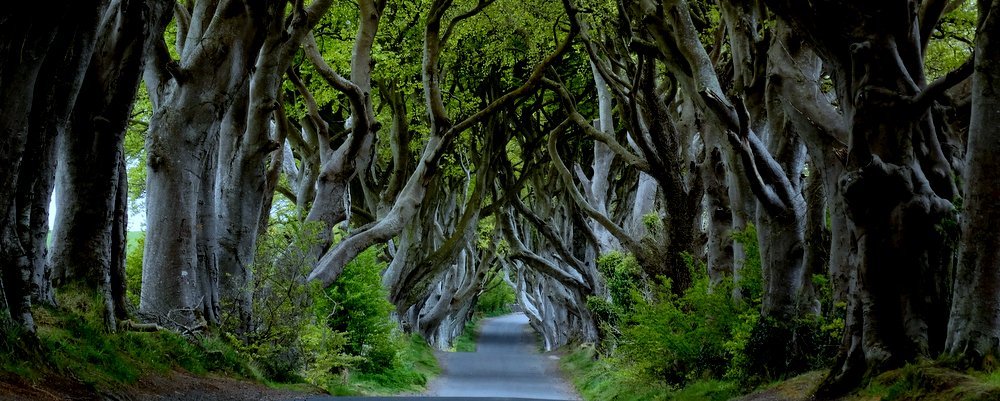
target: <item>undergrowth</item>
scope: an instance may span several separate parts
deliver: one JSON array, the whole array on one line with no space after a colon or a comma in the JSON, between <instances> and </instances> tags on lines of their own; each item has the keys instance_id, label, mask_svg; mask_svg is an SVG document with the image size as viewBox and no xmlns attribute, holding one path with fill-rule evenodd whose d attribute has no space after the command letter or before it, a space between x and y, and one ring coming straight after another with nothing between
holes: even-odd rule
<instances>
[{"instance_id":1,"label":"undergrowth","mask_svg":"<svg viewBox=\"0 0 1000 401\"><path fill-rule=\"evenodd\" d=\"M609 360L597 357L596 351L591 347L582 347L575 350L562 359L561 365L563 369L572 379L574 385L585 401L603 401L607 400L626 401L664 401L668 400L685 401L724 401L740 394L736 386L730 382L708 379L691 382L686 387L679 389L657 382L651 382L644 378L633 375L630 371L621 369Z\"/></svg>"},{"instance_id":2,"label":"undergrowth","mask_svg":"<svg viewBox=\"0 0 1000 401\"><path fill-rule=\"evenodd\" d=\"M398 360L396 364L378 372L364 372L348 373L335 377L330 377L323 387L333 395L385 395L405 393L417 393L423 390L431 378L439 374L441 370L434 355L433 351L424 339L418 335L414 334L402 342Z\"/></svg>"},{"instance_id":3,"label":"undergrowth","mask_svg":"<svg viewBox=\"0 0 1000 401\"><path fill-rule=\"evenodd\" d=\"M386 267L379 248L370 248L349 264L334 284L326 289L305 279L314 262L305 256L315 243L315 227L289 219L274 223L258 244L253 279L246 290L253 295L249 317L239 314L234 305L222 304L221 322L203 331L185 336L166 330L147 332L122 331L110 334L104 327L100 297L84 291L61 288L57 293L58 308L36 307L35 316L38 327L38 343L34 352L23 352L17 330L0 330L5 335L0 340L0 377L12 375L36 382L49 377L69 378L92 390L117 388L136 382L144 375L166 375L178 370L200 375L210 373L252 380L281 388L307 383L341 395L384 395L422 390L430 378L439 372L434 354L422 338L405 336L390 316L392 309L379 274ZM141 268L142 233L136 234L127 258L128 301L137 303Z\"/></svg>"},{"instance_id":4,"label":"undergrowth","mask_svg":"<svg viewBox=\"0 0 1000 401\"><path fill-rule=\"evenodd\" d=\"M825 308L822 314L780 323L760 318L760 309L764 291L756 233L751 225L747 230L734 234L734 240L744 245L746 260L742 261L741 276L735 283L730 277L714 283L709 280L704 264L688 256L687 260L693 284L679 295L671 289L672 281L663 277L649 279L633 256L622 253L604 254L598 261L598 268L606 281L609 295L605 297L589 297L587 304L598 325L601 341L588 347L589 357L572 354L568 369L584 376L577 379L579 390L595 399L645 400L650 399L727 399L753 389L760 385L824 366L829 363L839 343L843 323L834 307ZM829 288L820 277L815 283L825 305L831 305ZM795 352L776 353L772 350L791 347Z\"/></svg>"},{"instance_id":5,"label":"undergrowth","mask_svg":"<svg viewBox=\"0 0 1000 401\"><path fill-rule=\"evenodd\" d=\"M43 381L47 377L54 376L73 379L93 389L117 387L133 383L147 373L166 373L178 369L197 374L215 372L238 377L261 380L259 372L224 341L217 337L207 336L189 339L170 331L143 332L123 331L109 333L104 327L100 297L83 291L68 289L56 292L59 308L35 307L39 352L32 353L32 359L27 359L7 349L0 353L0 369L6 374L12 374L33 382Z\"/></svg>"}]
</instances>

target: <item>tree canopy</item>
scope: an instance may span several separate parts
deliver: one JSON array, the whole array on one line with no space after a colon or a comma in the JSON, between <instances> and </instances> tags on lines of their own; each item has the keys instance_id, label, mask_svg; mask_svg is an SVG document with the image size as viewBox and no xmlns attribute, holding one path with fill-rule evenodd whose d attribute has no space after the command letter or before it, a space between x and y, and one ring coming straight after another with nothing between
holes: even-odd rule
<instances>
[{"instance_id":1,"label":"tree canopy","mask_svg":"<svg viewBox=\"0 0 1000 401\"><path fill-rule=\"evenodd\" d=\"M3 329L27 333L24 346L31 348L34 305L55 303L54 291L79 285L103 296L107 330L116 330L121 320L137 318L182 331L224 331L246 340L257 330L261 238L281 231L286 251L273 253L310 266L297 280L349 292L337 279L359 255L386 263L380 277L400 327L443 349L460 334L482 294L500 283L507 284L550 350L573 341L599 342L641 330L625 316L648 322L702 312L707 298L733 322L751 304L754 341L743 350L762 376L773 379L813 367L814 350L800 342L813 321L836 321L838 348L819 395L840 395L880 372L923 358L951 355L967 366L982 367L1000 355L1000 254L994 229L1000 221L1000 184L992 173L997 146L997 1L933 0L853 1L703 0L356 0L81 0L54 13L35 4L0 16L0 89L3 95L0 187ZM125 269L129 209L145 213L141 272ZM658 306L629 316L638 298Z\"/></svg>"}]
</instances>

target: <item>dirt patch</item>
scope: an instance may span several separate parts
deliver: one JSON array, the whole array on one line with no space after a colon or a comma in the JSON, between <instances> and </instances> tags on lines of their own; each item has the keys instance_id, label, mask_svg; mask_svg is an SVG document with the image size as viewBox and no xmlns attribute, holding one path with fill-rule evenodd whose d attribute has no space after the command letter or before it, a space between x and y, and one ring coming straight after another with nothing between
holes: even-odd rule
<instances>
[{"instance_id":1,"label":"dirt patch","mask_svg":"<svg viewBox=\"0 0 1000 401\"><path fill-rule=\"evenodd\" d=\"M98 389L71 379L55 377L48 377L34 382L18 377L8 377L0 379L0 400L4 401L85 400L111 400L130 401L135 400L190 401L301 400L323 393L318 389L308 386L292 389L272 389L261 384L216 376L199 376L184 372L175 372L164 376L148 376L141 379L136 383L118 388L104 388Z\"/></svg>"}]
</instances>

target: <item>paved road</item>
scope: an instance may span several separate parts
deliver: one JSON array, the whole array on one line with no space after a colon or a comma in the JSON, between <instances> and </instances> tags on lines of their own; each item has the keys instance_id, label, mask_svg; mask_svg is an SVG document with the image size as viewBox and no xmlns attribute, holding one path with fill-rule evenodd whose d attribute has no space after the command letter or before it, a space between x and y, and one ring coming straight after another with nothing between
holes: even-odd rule
<instances>
[{"instance_id":1,"label":"paved road","mask_svg":"<svg viewBox=\"0 0 1000 401\"><path fill-rule=\"evenodd\" d=\"M352 400L365 401L387 400L396 401L410 400L415 401L456 401L460 400L493 401L578 400L571 388L560 376L554 356L539 355L536 339L525 314L517 313L482 321L477 353L439 353L438 357L444 372L435 380L430 383L427 396L386 398L335 398L342 401Z\"/></svg>"}]
</instances>

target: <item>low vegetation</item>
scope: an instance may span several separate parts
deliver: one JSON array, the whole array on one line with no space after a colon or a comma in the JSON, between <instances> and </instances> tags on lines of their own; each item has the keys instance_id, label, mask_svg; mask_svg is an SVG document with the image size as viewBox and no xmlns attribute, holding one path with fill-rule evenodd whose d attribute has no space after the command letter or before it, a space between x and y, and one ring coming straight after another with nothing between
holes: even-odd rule
<instances>
[{"instance_id":1,"label":"low vegetation","mask_svg":"<svg viewBox=\"0 0 1000 401\"><path fill-rule=\"evenodd\" d=\"M37 359L24 359L19 352L16 338L7 339L0 357L0 370L36 383L53 376L68 377L95 391L105 391L129 386L145 375L164 375L176 370L199 375L214 373L284 387L295 383L309 384L336 395L379 395L420 391L439 370L431 349L421 337L404 335L390 318L392 307L380 282L380 272L385 266L376 248L367 251L350 264L336 283L325 289L303 280L311 262L299 257L311 243L311 228L294 223L275 224L259 246L252 290L254 294L253 319L248 323L236 316L224 313L221 327L211 330L182 333L124 320L121 331L109 332L104 325L101 297L80 289L60 289L57 293L57 307L40 308L36 313L40 352L33 353ZM127 279L131 282L140 280L142 233L134 236L128 257ZM138 302L138 286L130 286L129 301Z\"/></svg>"},{"instance_id":2,"label":"low vegetation","mask_svg":"<svg viewBox=\"0 0 1000 401\"><path fill-rule=\"evenodd\" d=\"M147 332L124 330L113 333L106 332L101 314L100 297L83 291L65 290L56 294L60 308L45 307L37 311L38 336L40 352L33 353L31 358L25 358L15 350L10 349L11 338L5 342L0 361L5 379L13 375L32 382L39 383L51 377L70 378L91 389L105 391L134 383L145 374L164 374L176 370L199 374L214 372L254 380L264 380L259 369L236 351L227 341L211 335L201 335L186 337L172 331L162 330Z\"/></svg>"},{"instance_id":3,"label":"low vegetation","mask_svg":"<svg viewBox=\"0 0 1000 401\"><path fill-rule=\"evenodd\" d=\"M760 319L763 284L755 229L751 225L747 230L734 234L735 239L744 245L746 256L738 283L727 278L712 284L705 273L705 266L688 257L693 283L681 296L672 292L670 279L646 279L633 256L620 253L604 254L597 264L607 281L609 298L588 298L588 307L598 318L602 334L601 342L573 351L564 364L582 393L589 399L727 399L752 390L759 385L829 365L835 353L844 326L836 307L821 314L783 325L797 344L805 349L800 355L809 355L808 359L772 361L770 356L777 345L764 342L771 338L760 333L775 326ZM822 298L829 304L829 290L823 290ZM781 370L767 370L775 364L781 364Z\"/></svg>"}]
</instances>

